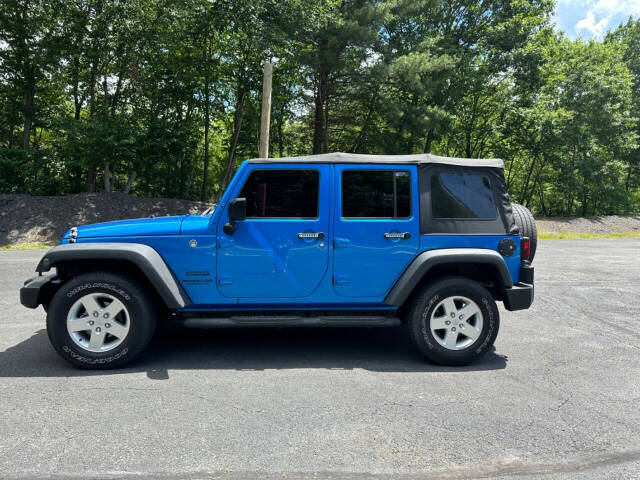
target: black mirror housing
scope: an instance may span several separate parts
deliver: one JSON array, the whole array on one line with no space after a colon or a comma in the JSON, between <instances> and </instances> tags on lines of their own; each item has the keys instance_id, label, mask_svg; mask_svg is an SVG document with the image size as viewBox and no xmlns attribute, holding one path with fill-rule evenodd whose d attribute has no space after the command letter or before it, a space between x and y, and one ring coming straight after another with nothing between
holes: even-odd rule
<instances>
[{"instance_id":1,"label":"black mirror housing","mask_svg":"<svg viewBox=\"0 0 640 480\"><path fill-rule=\"evenodd\" d=\"M232 221L236 221L245 220L246 216L246 198L236 198L230 202L229 207L229 219Z\"/></svg>"}]
</instances>

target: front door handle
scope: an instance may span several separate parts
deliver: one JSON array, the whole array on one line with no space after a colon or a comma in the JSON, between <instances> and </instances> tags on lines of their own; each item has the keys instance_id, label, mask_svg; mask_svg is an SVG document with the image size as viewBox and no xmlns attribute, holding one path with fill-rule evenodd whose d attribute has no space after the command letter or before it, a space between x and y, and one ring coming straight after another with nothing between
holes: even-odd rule
<instances>
[{"instance_id":1,"label":"front door handle","mask_svg":"<svg viewBox=\"0 0 640 480\"><path fill-rule=\"evenodd\" d=\"M324 238L324 233L322 232L301 232L296 235L300 239L320 239Z\"/></svg>"},{"instance_id":2,"label":"front door handle","mask_svg":"<svg viewBox=\"0 0 640 480\"><path fill-rule=\"evenodd\" d=\"M383 234L384 239L407 239L411 238L411 234L408 232L388 232Z\"/></svg>"}]
</instances>

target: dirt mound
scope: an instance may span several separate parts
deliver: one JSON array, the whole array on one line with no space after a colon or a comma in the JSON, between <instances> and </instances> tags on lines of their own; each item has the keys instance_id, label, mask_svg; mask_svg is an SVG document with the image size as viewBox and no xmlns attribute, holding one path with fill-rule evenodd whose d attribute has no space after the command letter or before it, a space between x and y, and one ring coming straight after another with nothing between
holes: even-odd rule
<instances>
[{"instance_id":1,"label":"dirt mound","mask_svg":"<svg viewBox=\"0 0 640 480\"><path fill-rule=\"evenodd\" d=\"M146 217L154 217L201 212L208 207L208 203L174 199L156 198L144 198L118 193L97 193L59 196L0 195L0 246L27 243L38 243L53 244L58 243L66 230L73 226L116 220Z\"/></svg>"}]
</instances>

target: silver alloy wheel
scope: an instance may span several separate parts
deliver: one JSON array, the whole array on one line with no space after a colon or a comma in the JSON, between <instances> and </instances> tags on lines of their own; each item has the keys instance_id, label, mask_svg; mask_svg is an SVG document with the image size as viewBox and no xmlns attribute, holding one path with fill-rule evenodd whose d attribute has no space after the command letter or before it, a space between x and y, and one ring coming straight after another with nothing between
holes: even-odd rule
<instances>
[{"instance_id":1,"label":"silver alloy wheel","mask_svg":"<svg viewBox=\"0 0 640 480\"><path fill-rule=\"evenodd\" d=\"M96 353L106 352L115 348L123 342L129 333L130 325L130 317L127 309L123 303L112 295L105 293L91 293L82 297L73 304L69 311L67 318L67 330L74 343L85 350Z\"/></svg>"},{"instance_id":2,"label":"silver alloy wheel","mask_svg":"<svg viewBox=\"0 0 640 480\"><path fill-rule=\"evenodd\" d=\"M483 325L483 315L478 305L472 300L466 297L457 295L448 297L441 301L432 312L430 320L430 329L433 336L440 345L450 350L460 350L468 347L474 343L479 337L482 331Z\"/></svg>"}]
</instances>

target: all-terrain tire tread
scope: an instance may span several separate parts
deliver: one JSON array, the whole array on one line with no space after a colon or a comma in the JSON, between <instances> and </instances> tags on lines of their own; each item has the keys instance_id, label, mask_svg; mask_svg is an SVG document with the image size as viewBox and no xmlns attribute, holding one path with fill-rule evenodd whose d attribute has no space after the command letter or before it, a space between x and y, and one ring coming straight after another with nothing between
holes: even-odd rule
<instances>
[{"instance_id":1,"label":"all-terrain tire tread","mask_svg":"<svg viewBox=\"0 0 640 480\"><path fill-rule=\"evenodd\" d=\"M531 244L530 260L533 260L537 247L537 229L535 219L529 209L519 204L514 203L512 206L514 220L520 231L520 235L524 237L529 237Z\"/></svg>"}]
</instances>

